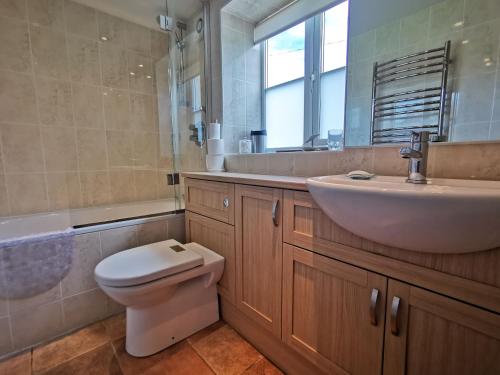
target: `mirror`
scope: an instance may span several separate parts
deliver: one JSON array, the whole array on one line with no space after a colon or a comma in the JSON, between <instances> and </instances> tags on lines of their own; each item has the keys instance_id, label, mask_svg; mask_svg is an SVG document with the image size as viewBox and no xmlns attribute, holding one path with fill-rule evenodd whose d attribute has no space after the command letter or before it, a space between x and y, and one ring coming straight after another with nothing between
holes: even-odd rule
<instances>
[{"instance_id":1,"label":"mirror","mask_svg":"<svg viewBox=\"0 0 500 375\"><path fill-rule=\"evenodd\" d=\"M446 141L455 142L468 141L500 140L500 78L498 67L500 26L500 2L496 0L477 0L473 1L457 0L351 0L348 48L348 81L346 107L345 146L367 146L371 143L372 85L374 62L380 63L444 46L450 40L450 61L444 106L443 129ZM430 110L382 119L378 126L386 128L408 127L437 123ZM436 74L426 74L399 81L392 88L398 92L440 86L440 72ZM395 111L407 111L412 104L411 109L431 108L433 103L415 107L415 101L408 100L404 104L408 107L397 106ZM407 74L412 73L403 65L398 69L405 69ZM426 66L426 70L432 70L432 66ZM423 55L414 55L413 60ZM433 101L434 98L421 100Z\"/></svg>"}]
</instances>

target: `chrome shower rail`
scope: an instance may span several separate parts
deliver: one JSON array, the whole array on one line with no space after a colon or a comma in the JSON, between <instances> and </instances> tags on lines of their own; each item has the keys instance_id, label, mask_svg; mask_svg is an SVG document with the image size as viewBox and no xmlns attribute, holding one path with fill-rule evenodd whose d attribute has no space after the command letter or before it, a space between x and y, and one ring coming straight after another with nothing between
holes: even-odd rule
<instances>
[{"instance_id":1,"label":"chrome shower rail","mask_svg":"<svg viewBox=\"0 0 500 375\"><path fill-rule=\"evenodd\" d=\"M373 69L371 117L371 144L392 143L400 143L408 141L412 131L419 131L426 130L431 133L433 141L444 141L444 119L448 72L450 61L450 48L451 42L447 41L443 47L431 49L390 60L382 63L375 62ZM419 114L423 114L433 112L436 116L436 123L429 125L408 126L384 128L379 122L395 118L402 121L406 115L413 117ZM412 85L421 84L425 85L425 79L418 80L417 77L440 74L440 86L419 88L410 90L399 90L394 86L413 78ZM378 95L382 88L390 94Z\"/></svg>"}]
</instances>

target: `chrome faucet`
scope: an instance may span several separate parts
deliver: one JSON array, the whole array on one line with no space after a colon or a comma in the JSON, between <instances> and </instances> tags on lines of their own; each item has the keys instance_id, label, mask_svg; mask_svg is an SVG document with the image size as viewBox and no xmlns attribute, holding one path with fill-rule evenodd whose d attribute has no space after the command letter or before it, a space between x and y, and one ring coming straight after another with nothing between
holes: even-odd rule
<instances>
[{"instance_id":1,"label":"chrome faucet","mask_svg":"<svg viewBox=\"0 0 500 375\"><path fill-rule=\"evenodd\" d=\"M421 132L412 132L411 137L411 143L409 147L407 146L401 147L400 152L401 157L409 159L409 174L406 182L417 184L426 184L427 182L426 176L427 168L429 133L428 131L423 131Z\"/></svg>"}]
</instances>

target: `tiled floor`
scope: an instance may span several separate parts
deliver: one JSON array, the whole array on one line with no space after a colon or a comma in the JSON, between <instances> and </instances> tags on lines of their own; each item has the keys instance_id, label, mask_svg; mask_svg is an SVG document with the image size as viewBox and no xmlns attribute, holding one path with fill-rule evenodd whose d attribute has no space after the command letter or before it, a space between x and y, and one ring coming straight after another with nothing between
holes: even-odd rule
<instances>
[{"instance_id":1,"label":"tiled floor","mask_svg":"<svg viewBox=\"0 0 500 375\"><path fill-rule=\"evenodd\" d=\"M85 328L73 334L0 363L0 375L132 375L159 375L168 374L183 375L187 374L202 375L208 374L233 375L239 374L252 375L262 374L273 375L283 374L224 322L218 322L183 341L155 355L145 358L135 358L127 354L124 347L125 321L124 315L119 315Z\"/></svg>"}]
</instances>

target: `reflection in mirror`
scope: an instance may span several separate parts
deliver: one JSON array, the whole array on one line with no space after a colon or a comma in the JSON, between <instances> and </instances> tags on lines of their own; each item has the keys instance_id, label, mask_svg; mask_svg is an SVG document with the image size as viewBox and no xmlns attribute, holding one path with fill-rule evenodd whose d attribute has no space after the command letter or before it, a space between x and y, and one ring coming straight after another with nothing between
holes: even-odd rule
<instances>
[{"instance_id":1,"label":"reflection in mirror","mask_svg":"<svg viewBox=\"0 0 500 375\"><path fill-rule=\"evenodd\" d=\"M223 91L223 132L226 153L237 153L239 141L250 136L252 130L267 129L267 151L281 151L312 146L326 149L329 133L333 138L332 147L343 148L344 115L346 80L348 1L318 1L316 5L303 1L286 1L282 0L256 1L251 7L245 0L233 0L221 10L222 73Z\"/></svg>"},{"instance_id":2,"label":"reflection in mirror","mask_svg":"<svg viewBox=\"0 0 500 375\"><path fill-rule=\"evenodd\" d=\"M371 139L370 123L372 111L372 81L374 64L427 50L444 46L447 40L451 41L451 60L446 94L444 125L446 140L454 142L462 141L494 140L500 138L500 98L498 70L500 6L498 0L479 0L475 1L455 0L382 0L375 2L368 0L352 0L350 4L350 17L346 114L346 146L370 145ZM434 120L429 112L423 112L401 119L393 119L387 122L386 127L425 125ZM398 90L410 90L420 85L427 87L439 86L440 74L434 75L429 74L399 83Z\"/></svg>"}]
</instances>

